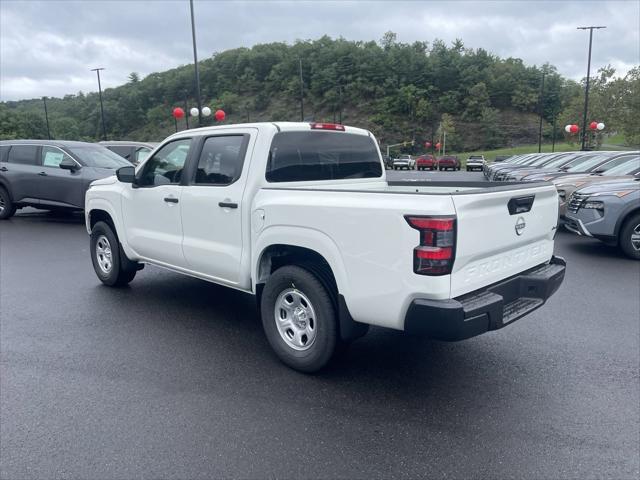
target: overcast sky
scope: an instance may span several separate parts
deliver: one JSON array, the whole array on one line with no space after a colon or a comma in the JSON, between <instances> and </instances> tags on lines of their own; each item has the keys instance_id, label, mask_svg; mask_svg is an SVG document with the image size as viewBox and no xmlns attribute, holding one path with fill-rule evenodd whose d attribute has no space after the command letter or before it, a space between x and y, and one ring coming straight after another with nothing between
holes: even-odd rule
<instances>
[{"instance_id":1,"label":"overcast sky","mask_svg":"<svg viewBox=\"0 0 640 480\"><path fill-rule=\"evenodd\" d=\"M520 57L528 64L552 63L564 75L578 80L586 74L588 32L576 30L576 26L607 25L607 29L594 32L592 71L610 63L621 74L640 62L640 1L494 1L405 2L387 1L257 1L245 2L195 0L195 11L199 59L226 49L275 41L293 42L297 39L316 39L326 34L351 40L378 40L389 30L396 32L400 42L429 41L439 38L449 42L461 37L466 47L483 48L502 57ZM127 0L39 1L0 0L0 97L2 101L45 96L57 96L97 90L95 75L89 68L104 66L103 87L112 87L126 82L128 73L135 71L143 75L193 62L188 0L144 1Z\"/></svg>"}]
</instances>

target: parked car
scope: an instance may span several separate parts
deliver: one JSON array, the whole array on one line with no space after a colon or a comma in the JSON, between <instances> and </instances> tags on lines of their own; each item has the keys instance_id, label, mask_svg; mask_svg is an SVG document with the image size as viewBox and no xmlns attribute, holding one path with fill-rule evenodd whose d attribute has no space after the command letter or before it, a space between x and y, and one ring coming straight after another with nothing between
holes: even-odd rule
<instances>
[{"instance_id":1,"label":"parked car","mask_svg":"<svg viewBox=\"0 0 640 480\"><path fill-rule=\"evenodd\" d=\"M566 152L547 157L546 157L541 165L531 165L509 171L506 176L507 181L519 181L524 180L527 176L542 172L554 172L559 171L563 166L567 165L581 156L585 155L585 152Z\"/></svg>"},{"instance_id":2,"label":"parked car","mask_svg":"<svg viewBox=\"0 0 640 480\"><path fill-rule=\"evenodd\" d=\"M466 164L466 171L480 170L481 171L483 170L485 163L485 159L483 155L472 155L467 158Z\"/></svg>"},{"instance_id":3,"label":"parked car","mask_svg":"<svg viewBox=\"0 0 640 480\"><path fill-rule=\"evenodd\" d=\"M551 181L555 184L558 192L559 200L559 213L560 221L564 224L568 197L569 199L575 190L591 184L598 183L627 182L636 178L640 178L640 154L631 154L619 156L598 168L594 173L569 175L563 176Z\"/></svg>"},{"instance_id":4,"label":"parked car","mask_svg":"<svg viewBox=\"0 0 640 480\"><path fill-rule=\"evenodd\" d=\"M443 182L387 182L375 137L366 130L327 123L268 123L204 128L179 132L166 139L137 171L132 166L119 169L116 176L94 182L86 196L86 226L90 236L91 259L98 279L110 287L129 283L143 264L149 263L256 295L266 336L277 356L286 364L304 372L317 371L328 362L338 345L365 334L369 324L457 341L500 328L541 306L563 282L565 262L553 255L558 206L556 188L546 183L509 186L483 186L479 183Z\"/></svg>"},{"instance_id":5,"label":"parked car","mask_svg":"<svg viewBox=\"0 0 640 480\"><path fill-rule=\"evenodd\" d=\"M386 155L383 154L382 157L385 168L386 169L393 169L393 160L390 156Z\"/></svg>"},{"instance_id":6,"label":"parked car","mask_svg":"<svg viewBox=\"0 0 640 480\"><path fill-rule=\"evenodd\" d=\"M575 156L574 159L563 165L562 167L554 169L548 168L541 168L536 173L527 175L521 179L525 181L550 181L556 178L578 173L594 173L604 164L622 154L619 150L612 152L584 152Z\"/></svg>"},{"instance_id":7,"label":"parked car","mask_svg":"<svg viewBox=\"0 0 640 480\"><path fill-rule=\"evenodd\" d=\"M437 160L434 155L429 154L425 154L420 156L416 160L416 166L417 170L437 170L438 166Z\"/></svg>"},{"instance_id":8,"label":"parked car","mask_svg":"<svg viewBox=\"0 0 640 480\"><path fill-rule=\"evenodd\" d=\"M533 168L538 168L543 164L551 160L558 154L554 153L536 153L528 156L523 160L514 164L510 164L504 163L495 168L494 181L506 181L511 173L512 172L522 169Z\"/></svg>"},{"instance_id":9,"label":"parked car","mask_svg":"<svg viewBox=\"0 0 640 480\"><path fill-rule=\"evenodd\" d=\"M509 168L514 165L522 164L530 159L535 154L524 154L511 157L508 159L498 164L491 164L487 169L485 174L488 179L493 181L498 173L505 168Z\"/></svg>"},{"instance_id":10,"label":"parked car","mask_svg":"<svg viewBox=\"0 0 640 480\"><path fill-rule=\"evenodd\" d=\"M121 156L135 165L137 165L146 159L154 148L159 144L155 142L144 142L122 141L103 141L99 144Z\"/></svg>"},{"instance_id":11,"label":"parked car","mask_svg":"<svg viewBox=\"0 0 640 480\"><path fill-rule=\"evenodd\" d=\"M512 155L497 155L494 159L494 163L497 163L502 162L512 157Z\"/></svg>"},{"instance_id":12,"label":"parked car","mask_svg":"<svg viewBox=\"0 0 640 480\"><path fill-rule=\"evenodd\" d=\"M6 219L12 216L18 208L28 206L50 210L80 210L84 208L84 197L89 184L94 180L114 175L115 169L132 164L107 149L97 144L80 142L49 140L9 140L0 142L0 219Z\"/></svg>"},{"instance_id":13,"label":"parked car","mask_svg":"<svg viewBox=\"0 0 640 480\"><path fill-rule=\"evenodd\" d=\"M457 156L451 155L447 155L439 158L438 161L438 169L442 171L443 170L461 170L461 165L460 161Z\"/></svg>"},{"instance_id":14,"label":"parked car","mask_svg":"<svg viewBox=\"0 0 640 480\"><path fill-rule=\"evenodd\" d=\"M577 234L596 238L610 245L617 245L629 257L636 260L640 260L640 183L637 179L629 182L603 183L586 186L575 191L570 198L567 208L565 227L569 230Z\"/></svg>"},{"instance_id":15,"label":"parked car","mask_svg":"<svg viewBox=\"0 0 640 480\"><path fill-rule=\"evenodd\" d=\"M411 155L407 154L402 154L398 157L393 159L393 170L401 169L405 169L409 170L414 169L415 165L415 159Z\"/></svg>"}]
</instances>

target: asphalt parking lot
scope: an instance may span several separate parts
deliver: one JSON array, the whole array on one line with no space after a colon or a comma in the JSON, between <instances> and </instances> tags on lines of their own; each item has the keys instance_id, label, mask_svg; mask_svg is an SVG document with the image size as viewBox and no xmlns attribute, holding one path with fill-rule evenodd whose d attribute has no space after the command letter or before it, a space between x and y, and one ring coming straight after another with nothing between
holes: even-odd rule
<instances>
[{"instance_id":1,"label":"asphalt parking lot","mask_svg":"<svg viewBox=\"0 0 640 480\"><path fill-rule=\"evenodd\" d=\"M127 289L116 290L101 286L92 270L82 217L59 217L30 210L0 224L0 478L264 478L268 477L359 478L423 477L444 478L637 478L640 473L640 263L626 259L614 248L563 232L557 236L556 253L568 259L566 282L546 306L505 329L459 343L443 343L374 328L322 373L311 376L296 373L278 362L264 339L253 299L249 295L148 266ZM441 177L477 179L482 175L455 172ZM393 171L394 179L430 175Z\"/></svg>"}]
</instances>

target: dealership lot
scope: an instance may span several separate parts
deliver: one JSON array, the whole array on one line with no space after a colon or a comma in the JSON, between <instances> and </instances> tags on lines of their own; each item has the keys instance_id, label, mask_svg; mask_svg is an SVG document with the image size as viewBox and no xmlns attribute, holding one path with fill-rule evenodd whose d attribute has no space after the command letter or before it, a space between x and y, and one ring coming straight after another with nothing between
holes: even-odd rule
<instances>
[{"instance_id":1,"label":"dealership lot","mask_svg":"<svg viewBox=\"0 0 640 480\"><path fill-rule=\"evenodd\" d=\"M640 264L624 258L617 249L563 232L557 236L556 253L568 259L567 277L559 292L541 309L500 331L453 344L408 337L389 330L373 329L323 372L313 376L301 375L279 363L267 345L251 296L149 266L139 273L129 289L115 290L101 286L92 270L82 216L59 217L30 210L0 225L0 478L38 477L129 478L136 476L173 478L248 477L393 477L635 478L640 472L639 434L640 424ZM482 173L447 173L392 172L390 178L482 179Z\"/></svg>"}]
</instances>

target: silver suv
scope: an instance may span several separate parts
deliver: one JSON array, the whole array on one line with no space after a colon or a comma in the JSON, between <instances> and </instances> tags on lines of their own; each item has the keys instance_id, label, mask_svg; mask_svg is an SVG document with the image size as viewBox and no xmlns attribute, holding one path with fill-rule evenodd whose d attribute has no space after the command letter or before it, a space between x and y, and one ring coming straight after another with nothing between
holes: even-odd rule
<instances>
[{"instance_id":1,"label":"silver suv","mask_svg":"<svg viewBox=\"0 0 640 480\"><path fill-rule=\"evenodd\" d=\"M640 260L640 181L632 180L628 182L608 183L600 183L582 188L574 192L568 200L565 227L572 232L577 234L596 238L612 245L618 245L625 254L633 259Z\"/></svg>"},{"instance_id":2,"label":"silver suv","mask_svg":"<svg viewBox=\"0 0 640 480\"><path fill-rule=\"evenodd\" d=\"M478 170L480 171L484 170L485 163L485 159L483 155L470 155L466 162L466 171Z\"/></svg>"}]
</instances>

